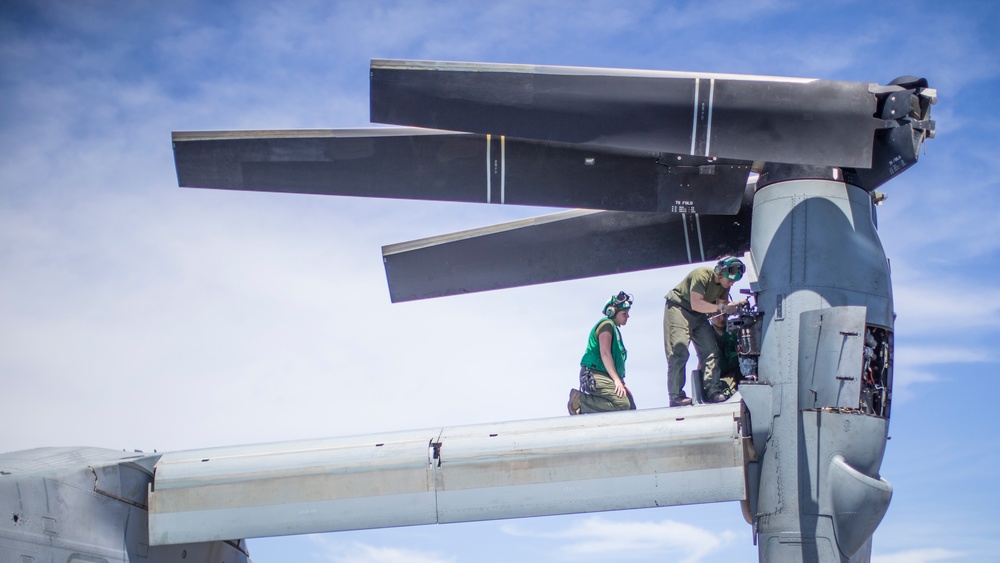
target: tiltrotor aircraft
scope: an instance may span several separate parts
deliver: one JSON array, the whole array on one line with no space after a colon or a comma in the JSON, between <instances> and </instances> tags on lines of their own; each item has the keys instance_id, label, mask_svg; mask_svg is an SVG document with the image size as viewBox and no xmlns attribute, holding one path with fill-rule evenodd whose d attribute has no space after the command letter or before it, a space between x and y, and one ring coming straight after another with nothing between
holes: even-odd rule
<instances>
[{"instance_id":1,"label":"tiltrotor aircraft","mask_svg":"<svg viewBox=\"0 0 1000 563\"><path fill-rule=\"evenodd\" d=\"M747 378L735 399L721 403L272 444L229 447L149 455L94 449L41 449L0 454L0 562L244 561L248 554L240 538L739 500L763 562L868 561L873 533L890 503L892 486L879 475L891 412L894 315L889 266L875 227L876 188L915 164L922 142L935 133L929 110L937 95L925 80L906 76L886 85L757 76L511 65L375 60L371 64L371 120L403 127L338 130L173 133L175 157L180 186L561 207L577 210L382 248L392 301L405 301L699 262L746 254L759 279L751 285L754 305L731 317Z\"/></svg>"}]
</instances>

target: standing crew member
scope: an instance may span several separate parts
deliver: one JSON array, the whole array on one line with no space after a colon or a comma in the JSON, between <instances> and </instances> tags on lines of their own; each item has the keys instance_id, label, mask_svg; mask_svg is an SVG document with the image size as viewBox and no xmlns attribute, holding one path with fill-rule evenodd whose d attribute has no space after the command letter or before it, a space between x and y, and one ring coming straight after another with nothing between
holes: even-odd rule
<instances>
[{"instance_id":1,"label":"standing crew member","mask_svg":"<svg viewBox=\"0 0 1000 563\"><path fill-rule=\"evenodd\" d=\"M730 302L729 290L733 283L741 279L745 271L745 264L739 258L729 257L720 260L713 268L701 267L692 271L671 291L665 297L666 301L664 315L664 342L668 363L667 383L671 407L691 405L692 401L685 394L683 388L686 381L686 366L689 356L689 346L693 341L705 379L703 392L708 402L722 402L726 400L717 363L719 351L715 332L707 317L721 313L731 314L737 311L741 302Z\"/></svg>"},{"instance_id":2,"label":"standing crew member","mask_svg":"<svg viewBox=\"0 0 1000 563\"><path fill-rule=\"evenodd\" d=\"M636 409L631 394L624 385L626 352L619 327L627 323L633 300L632 296L622 291L608 301L604 308L604 317L597 322L589 334L586 350L581 360L580 381L580 389L571 389L568 408L571 415L575 414Z\"/></svg>"}]
</instances>

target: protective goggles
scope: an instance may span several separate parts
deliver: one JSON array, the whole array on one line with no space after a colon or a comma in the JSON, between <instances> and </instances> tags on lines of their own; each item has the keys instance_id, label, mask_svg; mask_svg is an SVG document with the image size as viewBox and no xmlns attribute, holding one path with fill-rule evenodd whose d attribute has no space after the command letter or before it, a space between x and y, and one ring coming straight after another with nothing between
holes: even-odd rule
<instances>
[{"instance_id":1,"label":"protective goggles","mask_svg":"<svg viewBox=\"0 0 1000 563\"><path fill-rule=\"evenodd\" d=\"M614 298L612 305L617 308L621 310L630 308L633 302L633 297L625 292L621 291Z\"/></svg>"},{"instance_id":2,"label":"protective goggles","mask_svg":"<svg viewBox=\"0 0 1000 563\"><path fill-rule=\"evenodd\" d=\"M723 269L723 274L729 279L733 281L739 281L745 272L745 265L741 262L733 262Z\"/></svg>"}]
</instances>

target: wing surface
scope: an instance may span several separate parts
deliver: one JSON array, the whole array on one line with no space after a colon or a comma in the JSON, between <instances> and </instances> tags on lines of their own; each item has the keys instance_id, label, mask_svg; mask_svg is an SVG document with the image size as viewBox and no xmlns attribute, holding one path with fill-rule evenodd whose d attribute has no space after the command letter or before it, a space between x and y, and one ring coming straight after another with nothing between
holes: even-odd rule
<instances>
[{"instance_id":1,"label":"wing surface","mask_svg":"<svg viewBox=\"0 0 1000 563\"><path fill-rule=\"evenodd\" d=\"M387 433L373 435L206 449L164 454L157 463L148 505L150 546L229 539L537 516L739 500L746 499L744 464L749 445L740 430L741 402L735 402L686 408L681 417L677 409L655 409Z\"/></svg>"}]
</instances>

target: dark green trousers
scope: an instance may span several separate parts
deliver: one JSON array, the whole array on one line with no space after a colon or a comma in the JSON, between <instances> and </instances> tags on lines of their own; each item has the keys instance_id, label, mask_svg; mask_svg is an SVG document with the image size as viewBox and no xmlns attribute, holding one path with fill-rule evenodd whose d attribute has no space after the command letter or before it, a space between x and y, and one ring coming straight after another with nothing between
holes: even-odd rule
<instances>
[{"instance_id":1,"label":"dark green trousers","mask_svg":"<svg viewBox=\"0 0 1000 563\"><path fill-rule=\"evenodd\" d=\"M689 347L693 342L704 377L703 397L706 399L722 391L718 366L719 350L715 332L705 314L693 312L667 301L664 313L664 345L668 363L667 386L670 399L676 401L686 396L683 388L686 382L686 365L689 358Z\"/></svg>"},{"instance_id":2,"label":"dark green trousers","mask_svg":"<svg viewBox=\"0 0 1000 563\"><path fill-rule=\"evenodd\" d=\"M636 408L629 391L624 397L618 397L615 393L615 384L609 375L598 372L592 372L594 388L592 393L582 393L580 401L581 413L607 412L621 410L632 410ZM581 369L581 380L585 377Z\"/></svg>"}]
</instances>

